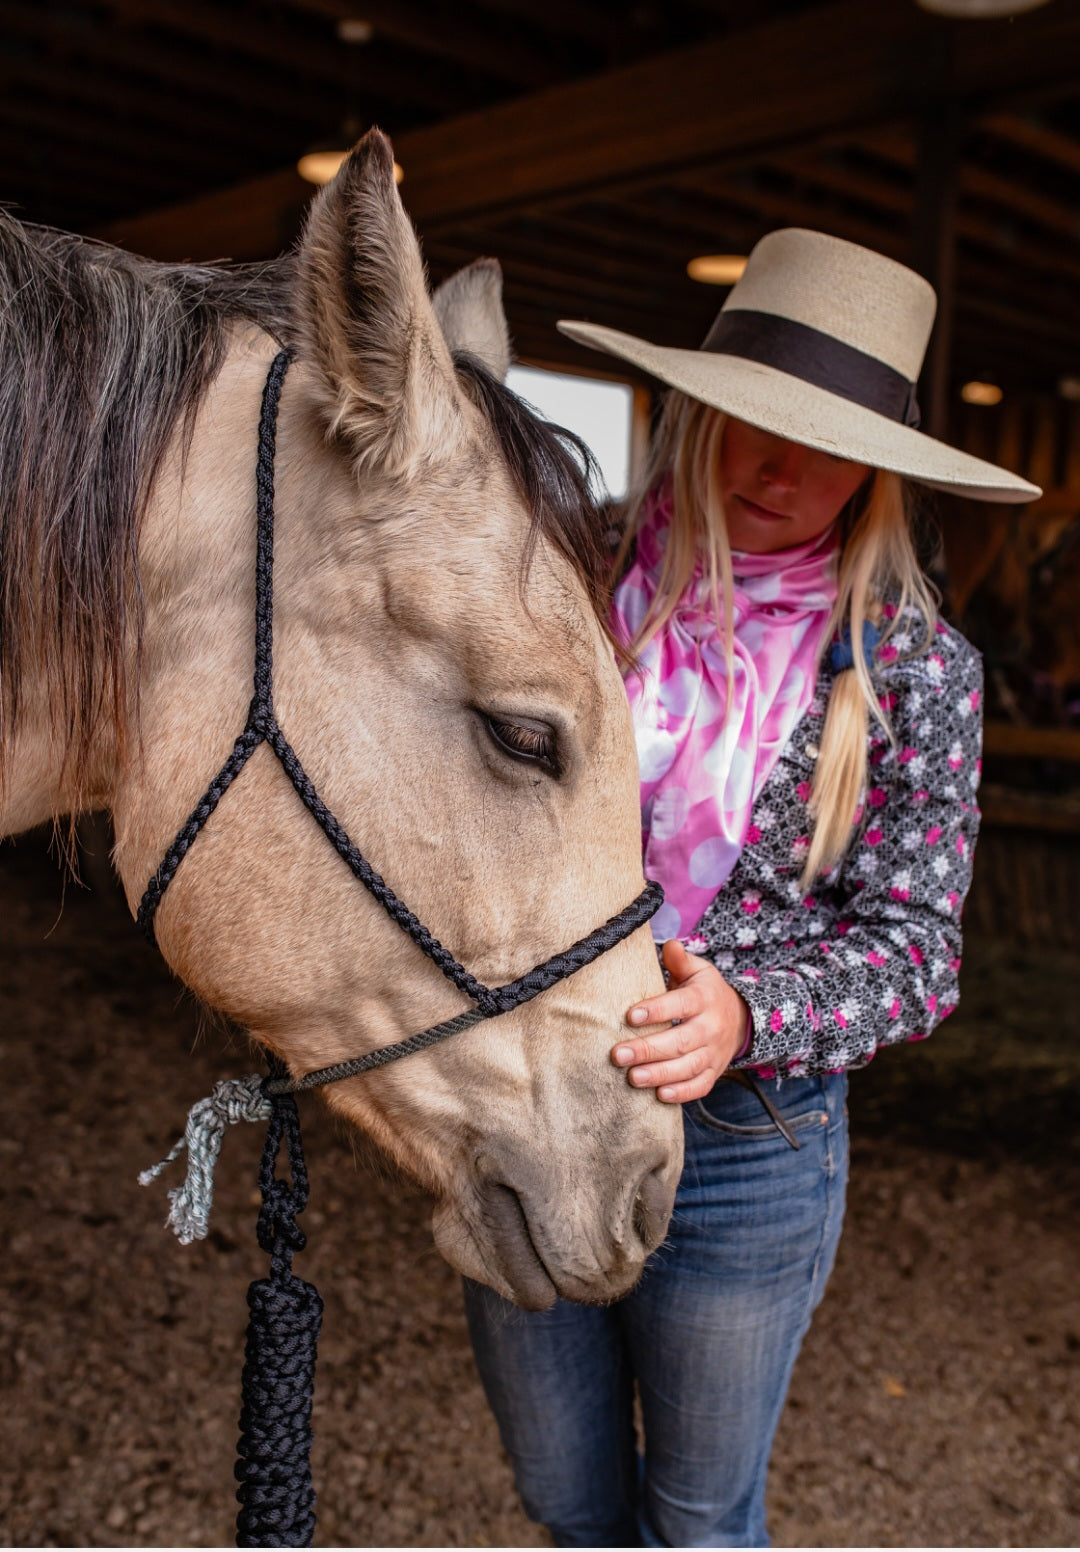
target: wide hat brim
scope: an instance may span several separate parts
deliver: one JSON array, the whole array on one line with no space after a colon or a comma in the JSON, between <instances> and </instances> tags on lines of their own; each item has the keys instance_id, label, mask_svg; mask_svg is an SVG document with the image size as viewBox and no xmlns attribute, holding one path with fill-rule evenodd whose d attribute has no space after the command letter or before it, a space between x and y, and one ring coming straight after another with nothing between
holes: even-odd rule
<instances>
[{"instance_id":1,"label":"wide hat brim","mask_svg":"<svg viewBox=\"0 0 1080 1552\"><path fill-rule=\"evenodd\" d=\"M793 441L851 461L890 471L937 489L983 502L1027 503L1041 495L1041 488L1003 469L961 451L853 401L761 362L715 351L662 347L612 328L580 321L559 320L558 327L569 338L627 361L671 387L754 426Z\"/></svg>"}]
</instances>

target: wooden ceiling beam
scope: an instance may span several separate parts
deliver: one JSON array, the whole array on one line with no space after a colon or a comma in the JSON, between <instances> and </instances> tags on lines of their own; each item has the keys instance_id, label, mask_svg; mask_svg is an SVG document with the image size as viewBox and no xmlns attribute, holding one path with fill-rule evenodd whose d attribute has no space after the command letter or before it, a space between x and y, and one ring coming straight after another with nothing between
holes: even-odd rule
<instances>
[{"instance_id":1,"label":"wooden ceiling beam","mask_svg":"<svg viewBox=\"0 0 1080 1552\"><path fill-rule=\"evenodd\" d=\"M1020 214L1033 224L1056 236L1063 237L1075 246L1080 242L1080 204L1070 205L1043 195L1025 185L1019 178L1006 178L968 160L961 170L961 185L964 192L1012 215Z\"/></svg>"},{"instance_id":2,"label":"wooden ceiling beam","mask_svg":"<svg viewBox=\"0 0 1080 1552\"><path fill-rule=\"evenodd\" d=\"M661 230L652 218L647 226L635 218L636 212L614 205L605 216L590 211L589 217L563 212L544 222L533 240L534 251L564 255L567 267L575 270L586 264L594 273L636 278L641 295L661 295L685 301L693 318L695 333L721 302L716 288L691 280L686 272L687 261L698 249L680 226ZM726 232L729 247L744 252L759 233L749 222L730 222ZM505 226L469 228L485 238L485 251L498 255L503 252ZM521 241L529 235L523 230Z\"/></svg>"},{"instance_id":3,"label":"wooden ceiling beam","mask_svg":"<svg viewBox=\"0 0 1080 1552\"><path fill-rule=\"evenodd\" d=\"M614 34L625 24L623 16L604 13L590 0L479 0L479 6L489 14L510 15L528 24L551 29L591 46L606 56L612 50Z\"/></svg>"},{"instance_id":4,"label":"wooden ceiling beam","mask_svg":"<svg viewBox=\"0 0 1080 1552\"><path fill-rule=\"evenodd\" d=\"M1080 355L1080 313L1074 311L1071 316L1058 316L1045 311L1038 311L1007 293L988 294L985 289L963 284L967 274L962 263L959 270L958 302L962 310L990 317L1021 338L1026 338L1034 349L1040 341L1052 353L1062 344ZM983 360L992 359L996 343L995 339L987 339L984 331Z\"/></svg>"},{"instance_id":5,"label":"wooden ceiling beam","mask_svg":"<svg viewBox=\"0 0 1080 1552\"><path fill-rule=\"evenodd\" d=\"M459 11L444 17L416 0L326 0L288 0L291 7L333 22L359 15L373 27L375 37L386 37L419 53L454 62L520 88L538 89L569 73L572 61L557 37L550 37L545 48L512 32L502 23L471 20Z\"/></svg>"},{"instance_id":6,"label":"wooden ceiling beam","mask_svg":"<svg viewBox=\"0 0 1080 1552\"><path fill-rule=\"evenodd\" d=\"M621 239L618 232L626 225L627 213L617 209L612 225L599 229L563 219L523 223L516 221L492 225L464 223L447 234L435 234L423 244L429 260L442 251L444 242L472 250L475 255L492 254L503 260L519 255L534 262L539 256L556 261L570 276L581 274L584 278L636 284L640 292L654 289L669 295L672 283L685 282L691 295L702 289L689 280L680 257L683 247L661 242L643 246Z\"/></svg>"},{"instance_id":7,"label":"wooden ceiling beam","mask_svg":"<svg viewBox=\"0 0 1080 1552\"><path fill-rule=\"evenodd\" d=\"M920 60L945 25L905 0L876 0L870 24L864 0L834 0L822 7L424 128L396 137L396 152L408 171L403 195L422 231L540 201L615 187L622 180L667 176L694 164L732 165L839 132L857 132L913 111ZM1040 79L1073 77L1080 52L1080 6L1049 7L1004 23L989 22L955 31L957 91L986 99ZM295 227L298 205L284 212L280 199L294 186L271 175L204 204L192 201L178 221L191 246L208 220L213 252L247 256L273 251L286 217ZM132 246L166 256L178 228L176 211L113 227L113 235ZM236 198L238 220L226 219L229 199Z\"/></svg>"},{"instance_id":8,"label":"wooden ceiling beam","mask_svg":"<svg viewBox=\"0 0 1080 1552\"><path fill-rule=\"evenodd\" d=\"M1075 244L1080 243L1080 207L1050 198L1030 188L1018 177L1005 177L981 165L969 155L964 159L960 171L961 188L967 194L996 208L1010 217L1020 214L1036 225ZM875 137L874 146L889 160L906 171L914 166L914 149L901 137L889 134ZM1080 171L1080 143L1075 148Z\"/></svg>"},{"instance_id":9,"label":"wooden ceiling beam","mask_svg":"<svg viewBox=\"0 0 1080 1552\"><path fill-rule=\"evenodd\" d=\"M981 121L979 127L999 139L1032 153L1041 159L1074 174L1080 173L1080 142L1053 129L1018 115L1006 114L990 114Z\"/></svg>"},{"instance_id":10,"label":"wooden ceiling beam","mask_svg":"<svg viewBox=\"0 0 1080 1552\"><path fill-rule=\"evenodd\" d=\"M531 201L522 201L513 207L513 214L525 214L544 220L554 214L592 207L598 208L606 202L614 207L631 209L638 199L670 186L674 175L670 170L659 174L647 170L636 176L628 175L595 190L568 189L565 193ZM702 163L691 163L691 170L700 166L734 176L752 175L766 155L787 154L788 147L780 146L773 152L734 154ZM852 143L852 131L847 128L804 137L792 143L792 150L798 149L811 156L849 147ZM901 118L884 121L864 133L883 127L902 133L907 121Z\"/></svg>"},{"instance_id":11,"label":"wooden ceiling beam","mask_svg":"<svg viewBox=\"0 0 1080 1552\"><path fill-rule=\"evenodd\" d=\"M30 135L38 134L55 138L58 155L69 145L91 149L99 156L115 157L121 164L134 168L158 169L157 185L159 190L170 184L175 187L191 186L191 152L174 140L150 147L121 124L99 117L89 120L76 109L37 94L16 95L9 91L0 94L0 122L6 122Z\"/></svg>"},{"instance_id":12,"label":"wooden ceiling beam","mask_svg":"<svg viewBox=\"0 0 1080 1552\"><path fill-rule=\"evenodd\" d=\"M769 164L789 174L805 187L826 189L842 198L853 196L866 205L877 205L883 210L908 221L912 215L913 188L851 167L797 155L775 160ZM962 213L959 224L960 234L983 246L998 243L1003 252L1007 250L1006 239L995 225L977 216ZM973 177L971 167L966 163L961 173L964 186L973 190L979 184L981 176ZM902 165L905 172L910 169L913 159L905 154ZM998 188L1000 180L994 179L995 193L1004 196L1004 187ZM1075 240L1078 231L1074 222L1072 234Z\"/></svg>"},{"instance_id":13,"label":"wooden ceiling beam","mask_svg":"<svg viewBox=\"0 0 1080 1552\"><path fill-rule=\"evenodd\" d=\"M860 203L907 218L911 215L913 192L911 180L907 178L903 184L833 158L815 157L812 153L798 152L769 160L768 167L777 169L796 179L808 181L841 197L853 198Z\"/></svg>"},{"instance_id":14,"label":"wooden ceiling beam","mask_svg":"<svg viewBox=\"0 0 1080 1552\"><path fill-rule=\"evenodd\" d=\"M538 253L537 249L504 241L500 246L499 255L505 276L520 284L528 284L562 297L579 312L597 302L613 304L621 309L633 309L648 302L667 308L674 321L687 310L682 299L668 290L661 299L630 272L617 275L610 266L606 273L599 267L586 267L579 252L572 268L548 247ZM486 251L484 243L471 241L467 230L450 240L443 238L434 246L429 245L429 255L444 268L458 269Z\"/></svg>"},{"instance_id":15,"label":"wooden ceiling beam","mask_svg":"<svg viewBox=\"0 0 1080 1552\"><path fill-rule=\"evenodd\" d=\"M812 197L817 188L842 195L846 188L844 172L829 170L823 174L821 167L786 159L780 165L799 180L794 188L782 191L709 182L707 193L724 206L737 201L753 207L772 219L820 226L827 215L836 233L909 263L908 245L912 207L911 197L899 199L894 188L880 200L881 220L891 225L870 225L836 207L826 207ZM981 295L991 295L1002 287L1001 267L979 256L989 243L1004 243L995 225L969 213L961 213L957 227L963 240L959 255L963 284L959 289L967 296L976 287ZM1046 312L1047 293L1044 285L1025 279L1030 256L1025 250L1008 285L1012 295L1021 300L1026 316L1037 317ZM1059 252L1054 256L1055 268L1063 271L1062 278L1067 281L1075 266ZM1060 318L1046 315L1046 329L1051 333L1061 326ZM1012 260L1017 256L1002 246L1000 252ZM1080 283L1080 269L1074 277Z\"/></svg>"},{"instance_id":16,"label":"wooden ceiling beam","mask_svg":"<svg viewBox=\"0 0 1080 1552\"><path fill-rule=\"evenodd\" d=\"M403 65L381 54L356 48L328 36L325 40L312 36L309 29L289 24L273 12L254 20L225 7L192 0L104 0L112 15L143 26L148 23L170 32L227 49L238 55L271 67L281 80L281 91L286 91L289 78L298 75L332 85L341 90L358 94L369 91L384 101L389 99L425 113L455 111L461 106L461 86L447 80L444 72Z\"/></svg>"},{"instance_id":17,"label":"wooden ceiling beam","mask_svg":"<svg viewBox=\"0 0 1080 1552\"><path fill-rule=\"evenodd\" d=\"M805 185L780 189L759 179L744 183L702 173L679 178L675 184L686 198L706 211L716 211L719 220L727 210L740 208L772 223L807 226L829 232L906 262L909 236L906 225L899 228L886 211L874 216L854 215L838 207L826 190L817 191Z\"/></svg>"},{"instance_id":18,"label":"wooden ceiling beam","mask_svg":"<svg viewBox=\"0 0 1080 1552\"><path fill-rule=\"evenodd\" d=\"M964 240L989 250L996 257L1049 276L1065 276L1080 284L1080 246L1077 242L1077 229L1074 221L1070 233L1071 242L1069 248L1019 237L999 220L982 215L968 207L960 211L959 230ZM871 143L874 153L904 169L911 168L915 151L909 141L890 133L874 134ZM990 173L985 173L969 161L962 166L961 187L971 192L992 187L998 199L1002 193L1001 186ZM1003 207L1005 214L1013 214L1026 203L1023 191L1017 188L1016 205Z\"/></svg>"},{"instance_id":19,"label":"wooden ceiling beam","mask_svg":"<svg viewBox=\"0 0 1080 1552\"><path fill-rule=\"evenodd\" d=\"M211 55L199 52L183 44L163 49L127 27L82 28L68 32L59 27L53 11L0 0L0 29L9 36L32 40L43 47L59 78L76 69L110 71L117 67L188 99L194 93L194 110L209 97L236 110L238 102L255 113L274 114L275 120L295 121L301 134L304 123L310 123L318 99L295 91L284 93L280 82L264 71L239 72ZM325 112L325 95L321 100Z\"/></svg>"},{"instance_id":20,"label":"wooden ceiling beam","mask_svg":"<svg viewBox=\"0 0 1080 1552\"><path fill-rule=\"evenodd\" d=\"M0 122L0 167L22 166L23 171L17 191L14 180L10 176L5 179L2 196L5 202L16 201L16 206L36 191L65 202L73 197L78 204L87 207L87 219L92 219L94 209L100 210L102 190L115 197L118 205L142 198L160 197L162 182L160 173L149 167L117 167L114 174L103 172L100 153L82 143L59 144L43 139L34 143L32 152L28 153L26 130L18 123L7 125Z\"/></svg>"},{"instance_id":21,"label":"wooden ceiling beam","mask_svg":"<svg viewBox=\"0 0 1080 1552\"><path fill-rule=\"evenodd\" d=\"M43 56L39 61L16 57L0 61L0 95L26 88L40 96L61 95L67 102L82 104L96 114L103 112L110 120L138 121L140 142L147 145L155 132L174 138L178 119L185 120L185 145L205 145L217 160L222 143L239 145L254 151L265 146L265 132L255 118L230 112L204 100L180 98L173 92L166 94L145 85L142 77L123 78L86 69L64 70Z\"/></svg>"},{"instance_id":22,"label":"wooden ceiling beam","mask_svg":"<svg viewBox=\"0 0 1080 1552\"><path fill-rule=\"evenodd\" d=\"M948 36L955 42L954 90L976 101L1051 78L1074 85L1080 57L1080 7L1053 7L1005 22L955 29L919 11L909 0L875 0L871 22L864 0L835 0L808 10L445 124L417 131L410 138L409 208L424 227L482 209L612 184L624 176L664 175L686 163L744 161L773 147L909 114L916 104L921 62Z\"/></svg>"},{"instance_id":23,"label":"wooden ceiling beam","mask_svg":"<svg viewBox=\"0 0 1080 1552\"><path fill-rule=\"evenodd\" d=\"M873 28L867 28L862 0L838 0L819 9L674 52L506 105L489 115L473 114L415 133L409 155L417 173L407 196L410 210L423 227L536 199L608 187L626 177L665 176L688 163L741 156L843 124L881 120L883 103L901 84L890 79L890 59L908 28L907 11L900 13L886 0L879 5Z\"/></svg>"}]
</instances>

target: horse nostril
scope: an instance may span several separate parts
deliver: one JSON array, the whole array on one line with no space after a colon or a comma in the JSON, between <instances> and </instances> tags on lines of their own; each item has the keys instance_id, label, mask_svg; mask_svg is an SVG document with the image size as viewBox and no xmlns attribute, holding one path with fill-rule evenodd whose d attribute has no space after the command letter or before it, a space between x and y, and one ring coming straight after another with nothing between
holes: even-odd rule
<instances>
[{"instance_id":1,"label":"horse nostril","mask_svg":"<svg viewBox=\"0 0 1080 1552\"><path fill-rule=\"evenodd\" d=\"M663 1164L650 1170L640 1182L633 1204L631 1219L633 1231L647 1252L655 1250L662 1242L665 1236L673 1204L673 1191L671 1182L666 1179L666 1170Z\"/></svg>"},{"instance_id":2,"label":"horse nostril","mask_svg":"<svg viewBox=\"0 0 1080 1552\"><path fill-rule=\"evenodd\" d=\"M632 1219L633 1229L636 1236L642 1243L648 1244L650 1235L650 1223L651 1217L648 1207L640 1190L634 1201Z\"/></svg>"},{"instance_id":3,"label":"horse nostril","mask_svg":"<svg viewBox=\"0 0 1080 1552\"><path fill-rule=\"evenodd\" d=\"M502 1181L488 1180L483 1187L483 1217L496 1258L514 1293L515 1300L524 1307L537 1310L549 1307L555 1297L554 1286L533 1240L526 1210L519 1192Z\"/></svg>"}]
</instances>

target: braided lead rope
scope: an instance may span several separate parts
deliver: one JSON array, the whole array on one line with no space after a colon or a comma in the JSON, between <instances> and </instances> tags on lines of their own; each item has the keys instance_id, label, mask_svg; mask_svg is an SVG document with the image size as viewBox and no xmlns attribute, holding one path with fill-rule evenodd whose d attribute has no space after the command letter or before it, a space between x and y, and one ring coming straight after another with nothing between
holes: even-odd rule
<instances>
[{"instance_id":1,"label":"braided lead rope","mask_svg":"<svg viewBox=\"0 0 1080 1552\"><path fill-rule=\"evenodd\" d=\"M258 1175L262 1200L257 1227L258 1244L270 1257L270 1276L253 1282L248 1289L249 1322L246 1336L236 1477L238 1484L237 1546L309 1546L313 1540L315 1495L310 1462L314 1379L323 1303L316 1289L292 1273L292 1254L304 1247L305 1237L295 1221L308 1200L308 1180L295 1101L288 1095L274 1101ZM275 1174L281 1141L286 1143L292 1185ZM271 1057L272 1076L285 1072L281 1063Z\"/></svg>"},{"instance_id":2,"label":"braided lead rope","mask_svg":"<svg viewBox=\"0 0 1080 1552\"><path fill-rule=\"evenodd\" d=\"M191 1108L183 1135L163 1160L139 1174L139 1185L148 1186L187 1148L188 1168L184 1185L169 1191L170 1208L166 1221L183 1245L207 1236L213 1198L214 1170L220 1151L225 1130L239 1121L262 1122L271 1117L273 1106L270 1097L264 1092L260 1075L255 1075L216 1082L210 1096L199 1101Z\"/></svg>"}]
</instances>

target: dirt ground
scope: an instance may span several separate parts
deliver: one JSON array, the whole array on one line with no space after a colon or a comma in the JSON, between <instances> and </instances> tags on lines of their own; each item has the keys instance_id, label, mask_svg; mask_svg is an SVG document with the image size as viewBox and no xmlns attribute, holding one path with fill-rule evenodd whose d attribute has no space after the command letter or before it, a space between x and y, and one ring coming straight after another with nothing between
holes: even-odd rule
<instances>
[{"instance_id":1,"label":"dirt ground","mask_svg":"<svg viewBox=\"0 0 1080 1552\"><path fill-rule=\"evenodd\" d=\"M1065 1546L1080 1543L1080 1127L1080 958L986 942L968 945L962 1009L930 1043L885 1054L852 1081L853 1170L848 1223L834 1280L801 1356L774 1457L770 1490L772 1536L779 1545ZM136 1173L161 1156L212 1081L251 1069L244 1043L198 1030L195 1009L109 898L67 885L39 834L0 849L0 1281L0 1541L16 1545L228 1545L233 1537L233 1465L247 1282L265 1270L254 1240L257 1131L238 1127L225 1142L210 1240L184 1250L162 1228L164 1185L142 1191ZM426 1201L406 1184L379 1177L313 1099L302 1102L312 1186L308 1249L297 1263L327 1302L315 1394L320 1545L545 1545L545 1534L523 1517L473 1370L456 1279L431 1246Z\"/></svg>"}]
</instances>

